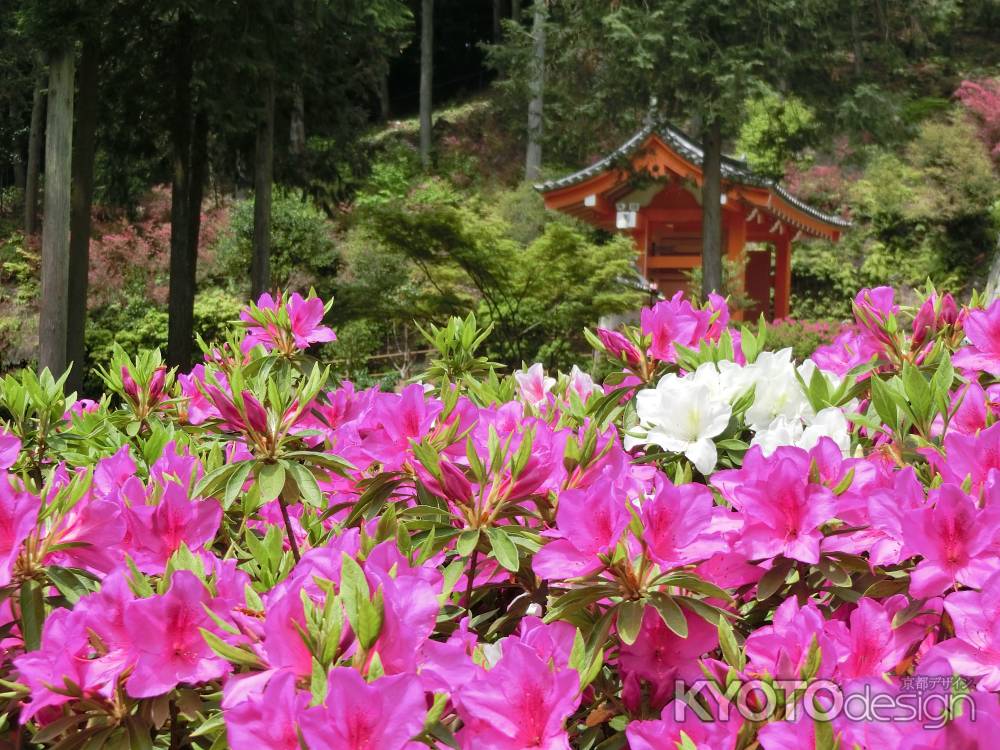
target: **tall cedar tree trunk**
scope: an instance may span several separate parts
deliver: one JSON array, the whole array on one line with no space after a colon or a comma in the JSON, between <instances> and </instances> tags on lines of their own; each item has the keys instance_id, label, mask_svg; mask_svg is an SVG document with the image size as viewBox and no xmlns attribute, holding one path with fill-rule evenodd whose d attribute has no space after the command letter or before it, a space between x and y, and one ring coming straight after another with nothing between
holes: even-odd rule
<instances>
[{"instance_id":1,"label":"tall cedar tree trunk","mask_svg":"<svg viewBox=\"0 0 1000 750\"><path fill-rule=\"evenodd\" d=\"M67 361L66 340L67 335L70 221L70 208L75 58L73 46L69 44L52 52L50 56L46 135L44 204L41 269L41 293L39 327L39 369L48 368L57 378L66 368Z\"/></svg>"},{"instance_id":2,"label":"tall cedar tree trunk","mask_svg":"<svg viewBox=\"0 0 1000 750\"><path fill-rule=\"evenodd\" d=\"M194 116L189 170L188 201L188 219L189 285L192 290L192 299L196 288L196 276L201 220L201 211L208 170L208 123L207 112L204 106L199 106Z\"/></svg>"},{"instance_id":3,"label":"tall cedar tree trunk","mask_svg":"<svg viewBox=\"0 0 1000 750\"><path fill-rule=\"evenodd\" d=\"M721 167L722 147L721 122L716 118L707 124L703 138L703 174L702 197L703 222L702 273L702 295L707 298L709 292L722 292L721 189Z\"/></svg>"},{"instance_id":4,"label":"tall cedar tree trunk","mask_svg":"<svg viewBox=\"0 0 1000 750\"><path fill-rule=\"evenodd\" d=\"M511 0L511 19L518 23L521 21L521 15L522 5L521 0Z\"/></svg>"},{"instance_id":5,"label":"tall cedar tree trunk","mask_svg":"<svg viewBox=\"0 0 1000 750\"><path fill-rule=\"evenodd\" d=\"M25 187L25 166L23 154L23 145L19 138L13 146L12 165L14 173L14 184L16 188L23 190ZM9 108L10 119L12 123L18 121L20 113L17 110L14 100L11 100Z\"/></svg>"},{"instance_id":6,"label":"tall cedar tree trunk","mask_svg":"<svg viewBox=\"0 0 1000 750\"><path fill-rule=\"evenodd\" d=\"M262 86L262 97L264 106L257 123L255 157L255 182L253 239L251 271L251 295L254 300L270 288L270 239L273 179L275 94L273 76L267 76Z\"/></svg>"},{"instance_id":7,"label":"tall cedar tree trunk","mask_svg":"<svg viewBox=\"0 0 1000 750\"><path fill-rule=\"evenodd\" d=\"M296 169L300 169L305 150L304 95L301 84L295 82L292 86L292 105L290 113L289 136L289 154L296 163Z\"/></svg>"},{"instance_id":8,"label":"tall cedar tree trunk","mask_svg":"<svg viewBox=\"0 0 1000 750\"><path fill-rule=\"evenodd\" d=\"M305 115L304 92L301 82L297 80L292 83L292 105L289 118L289 153L292 175L304 185L303 164L306 140L305 131ZM301 0L296 0L293 6L294 19L293 24L293 31L298 42L300 49L304 43L305 29L303 19L303 10Z\"/></svg>"},{"instance_id":9,"label":"tall cedar tree trunk","mask_svg":"<svg viewBox=\"0 0 1000 750\"><path fill-rule=\"evenodd\" d=\"M73 368L67 381L67 391L79 391L82 385L85 350L85 335L87 308L91 212L94 184L94 168L97 110L99 51L98 43L93 38L85 40L82 46L79 69L77 111L73 145L70 236L68 322L67 327L67 357Z\"/></svg>"},{"instance_id":10,"label":"tall cedar tree trunk","mask_svg":"<svg viewBox=\"0 0 1000 750\"><path fill-rule=\"evenodd\" d=\"M850 24L853 52L853 68L855 76L859 78L863 75L863 55L858 16L858 7L860 0L851 0L850 13Z\"/></svg>"},{"instance_id":11,"label":"tall cedar tree trunk","mask_svg":"<svg viewBox=\"0 0 1000 750\"><path fill-rule=\"evenodd\" d=\"M434 24L433 20L434 0L422 0L421 39L419 105L419 117L420 129L419 150L422 164L426 168L430 166L431 160L432 128L432 95L433 73L433 34Z\"/></svg>"},{"instance_id":12,"label":"tall cedar tree trunk","mask_svg":"<svg viewBox=\"0 0 1000 750\"><path fill-rule=\"evenodd\" d=\"M502 33L502 29L501 20L503 16L503 8L504 4L503 0L492 0L492 40L495 45L501 41Z\"/></svg>"},{"instance_id":13,"label":"tall cedar tree trunk","mask_svg":"<svg viewBox=\"0 0 1000 750\"><path fill-rule=\"evenodd\" d=\"M39 60L38 71L34 88L29 136L28 155L24 207L24 230L26 235L32 235L37 231L39 178L43 140L43 119L45 108L45 84L44 67Z\"/></svg>"},{"instance_id":14,"label":"tall cedar tree trunk","mask_svg":"<svg viewBox=\"0 0 1000 750\"><path fill-rule=\"evenodd\" d=\"M191 361L193 331L194 271L190 249L190 203L192 126L193 24L189 14L184 13L178 21L174 54L174 96L171 128L172 150L170 269L168 310L169 316L167 358L168 364L187 370Z\"/></svg>"},{"instance_id":15,"label":"tall cedar tree trunk","mask_svg":"<svg viewBox=\"0 0 1000 750\"><path fill-rule=\"evenodd\" d=\"M545 33L546 9L544 0L535 0L532 34L533 38L532 68L530 87L531 97L528 109L528 136L525 166L525 180L530 181L539 179L542 155L541 137L543 124L543 106L546 38Z\"/></svg>"},{"instance_id":16,"label":"tall cedar tree trunk","mask_svg":"<svg viewBox=\"0 0 1000 750\"><path fill-rule=\"evenodd\" d=\"M391 103L389 85L389 72L388 65L386 69L379 77L379 85L378 92L380 109L379 120L382 123L387 123L391 114Z\"/></svg>"}]
</instances>

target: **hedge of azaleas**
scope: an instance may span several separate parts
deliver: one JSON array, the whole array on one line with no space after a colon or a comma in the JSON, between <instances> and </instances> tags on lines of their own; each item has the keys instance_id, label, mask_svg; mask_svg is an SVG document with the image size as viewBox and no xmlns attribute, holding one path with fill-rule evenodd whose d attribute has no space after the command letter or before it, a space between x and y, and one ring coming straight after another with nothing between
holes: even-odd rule
<instances>
[{"instance_id":1,"label":"hedge of azaleas","mask_svg":"<svg viewBox=\"0 0 1000 750\"><path fill-rule=\"evenodd\" d=\"M700 308L677 296L642 312L639 326L587 333L612 373L600 387L583 371L548 377L537 364L504 378L477 350L486 336L471 317L426 332L437 354L420 381L391 394L328 383L328 371L307 356L310 344L334 340L319 299L266 295L246 309L230 341L206 347L204 361L187 374L166 370L156 352L117 356L102 373L108 393L100 402L74 401L48 373L7 375L0 384L5 429L0 437L0 724L7 747L412 750L419 747L489 749L993 748L1000 733L1000 438L995 398L1000 368L1000 302L959 309L951 297L931 292L917 310L903 311L886 288L859 292L853 326L802 364L731 321L723 299ZM835 685L845 696L867 695L887 710L854 717L813 684ZM933 707L935 720L906 712L915 699Z\"/></svg>"}]
</instances>

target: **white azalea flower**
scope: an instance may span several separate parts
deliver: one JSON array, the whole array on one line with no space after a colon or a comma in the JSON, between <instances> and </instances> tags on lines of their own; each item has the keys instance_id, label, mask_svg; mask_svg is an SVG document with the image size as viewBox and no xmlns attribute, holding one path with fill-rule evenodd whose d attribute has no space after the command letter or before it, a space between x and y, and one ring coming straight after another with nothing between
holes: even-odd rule
<instances>
[{"instance_id":1,"label":"white azalea flower","mask_svg":"<svg viewBox=\"0 0 1000 750\"><path fill-rule=\"evenodd\" d=\"M778 416L770 424L756 431L750 445L759 445L764 456L769 456L780 446L796 445L801 439L804 431L801 419Z\"/></svg>"},{"instance_id":2,"label":"white azalea flower","mask_svg":"<svg viewBox=\"0 0 1000 750\"><path fill-rule=\"evenodd\" d=\"M822 437L829 437L836 443L844 456L848 456L850 451L850 444L849 423L843 410L837 407L828 407L819 411L807 424L797 445L802 448L808 450L815 446Z\"/></svg>"},{"instance_id":3,"label":"white azalea flower","mask_svg":"<svg viewBox=\"0 0 1000 750\"><path fill-rule=\"evenodd\" d=\"M793 446L808 450L814 447L822 437L829 437L835 442L845 456L849 455L850 445L849 424L842 410L836 407L827 407L808 420L779 416L764 428L756 431L750 445L759 445L764 455L768 456L781 446Z\"/></svg>"},{"instance_id":4,"label":"white azalea flower","mask_svg":"<svg viewBox=\"0 0 1000 750\"><path fill-rule=\"evenodd\" d=\"M754 402L747 411L745 417L747 424L756 431L765 430L780 416L792 419L800 419L812 417L813 411L797 377L790 347L776 352L761 352L754 363L744 368L751 371L755 389Z\"/></svg>"},{"instance_id":5,"label":"white azalea flower","mask_svg":"<svg viewBox=\"0 0 1000 750\"><path fill-rule=\"evenodd\" d=\"M718 373L713 364L709 363L685 377L669 374L663 377L654 389L644 389L637 394L636 405L640 423L634 434L625 435L626 450L637 445L653 444L667 451L684 454L700 472L707 475L714 470L717 460L717 450L713 439L726 429L732 414L731 404L721 396Z\"/></svg>"}]
</instances>

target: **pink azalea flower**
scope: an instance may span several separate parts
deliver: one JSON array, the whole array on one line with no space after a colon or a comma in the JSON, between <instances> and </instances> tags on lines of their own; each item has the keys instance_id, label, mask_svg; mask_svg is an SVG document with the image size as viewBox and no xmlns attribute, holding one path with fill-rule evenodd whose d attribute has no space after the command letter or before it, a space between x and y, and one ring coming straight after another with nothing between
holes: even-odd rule
<instances>
[{"instance_id":1,"label":"pink azalea flower","mask_svg":"<svg viewBox=\"0 0 1000 750\"><path fill-rule=\"evenodd\" d=\"M128 642L124 622L124 608L134 597L122 572L116 571L105 579L103 587L99 592L81 597L74 610L56 609L48 617L43 628L40 649L20 656L15 661L21 680L31 688L31 701L21 715L22 723L48 707L60 705L71 700L71 696L62 694L67 680L75 685L88 697L111 697L120 674L132 664L125 648ZM95 651L95 642L100 644L101 650Z\"/></svg>"},{"instance_id":2,"label":"pink azalea flower","mask_svg":"<svg viewBox=\"0 0 1000 750\"><path fill-rule=\"evenodd\" d=\"M287 298L279 297L276 301L269 293L264 293L254 306L246 307L239 316L247 325L248 333L241 345L245 353L258 343L269 351L277 350L288 354L292 347L303 350L313 344L333 341L337 339L331 328L321 325L325 310L322 300L316 297L304 298L296 292ZM281 318L282 307L287 315L287 323Z\"/></svg>"},{"instance_id":3,"label":"pink azalea flower","mask_svg":"<svg viewBox=\"0 0 1000 750\"><path fill-rule=\"evenodd\" d=\"M948 423L948 433L956 433L963 435L972 436L987 426L987 395L983 388L977 383L971 382L953 392L950 405L951 417ZM933 427L933 434L940 435L943 431L943 420L939 415L935 420Z\"/></svg>"},{"instance_id":4,"label":"pink azalea flower","mask_svg":"<svg viewBox=\"0 0 1000 750\"><path fill-rule=\"evenodd\" d=\"M997 299L985 310L970 311L964 323L964 330L970 344L953 355L953 364L957 368L973 372L985 372L996 377L1000 375L1000 299Z\"/></svg>"},{"instance_id":5,"label":"pink azalea flower","mask_svg":"<svg viewBox=\"0 0 1000 750\"><path fill-rule=\"evenodd\" d=\"M810 483L796 461L785 454L799 449L787 449L773 454L768 473L751 478L733 489L733 499L744 520L744 527L736 548L753 560L769 559L778 555L812 564L818 563L823 536L819 527L836 515L836 499L828 487Z\"/></svg>"},{"instance_id":6,"label":"pink azalea flower","mask_svg":"<svg viewBox=\"0 0 1000 750\"><path fill-rule=\"evenodd\" d=\"M822 370L842 376L846 375L851 369L868 362L879 352L879 348L874 346L870 338L861 334L855 327L849 327L836 336L833 342L819 347L810 355L810 359Z\"/></svg>"},{"instance_id":7,"label":"pink azalea flower","mask_svg":"<svg viewBox=\"0 0 1000 750\"><path fill-rule=\"evenodd\" d=\"M21 441L17 436L5 431L0 431L0 469L6 470L10 468L17 460L21 447Z\"/></svg>"},{"instance_id":8,"label":"pink azalea flower","mask_svg":"<svg viewBox=\"0 0 1000 750\"><path fill-rule=\"evenodd\" d=\"M99 408L99 404L95 400L84 398L76 400L70 407L63 416L63 420L72 421L72 417L81 417L87 414L95 412Z\"/></svg>"},{"instance_id":9,"label":"pink azalea flower","mask_svg":"<svg viewBox=\"0 0 1000 750\"><path fill-rule=\"evenodd\" d=\"M365 563L365 570L372 591L381 587L384 599L384 617L381 630L373 650L378 652L386 675L415 671L420 646L432 635L440 609L438 598L441 590L441 576L433 571L433 581L427 580L429 571L419 568L411 568L408 560L399 554L392 542L374 554L393 552L396 559L387 561L388 565L380 565L377 557L369 556Z\"/></svg>"},{"instance_id":10,"label":"pink azalea flower","mask_svg":"<svg viewBox=\"0 0 1000 750\"><path fill-rule=\"evenodd\" d=\"M57 544L69 546L47 556L46 562L71 567L79 567L96 572L107 573L120 564L122 557L122 544L126 531L121 506L113 501L97 499L91 495L86 495L75 504L59 521L58 525L50 532L51 538L58 539Z\"/></svg>"},{"instance_id":11,"label":"pink azalea flower","mask_svg":"<svg viewBox=\"0 0 1000 750\"><path fill-rule=\"evenodd\" d=\"M644 308L640 315L640 325L643 335L652 337L649 354L657 360L672 362L676 360L675 343L691 348L704 338L708 338L711 332L717 336L721 331L711 330L713 310L696 310L691 303L683 298L683 292L679 291L670 299L659 302L651 308Z\"/></svg>"},{"instance_id":12,"label":"pink azalea flower","mask_svg":"<svg viewBox=\"0 0 1000 750\"><path fill-rule=\"evenodd\" d=\"M386 470L399 470L409 457L411 441L420 441L430 431L442 409L440 401L428 398L420 384L412 384L405 387L400 394L375 393L372 409L366 420L370 430L363 443L363 449L369 459L382 463Z\"/></svg>"},{"instance_id":13,"label":"pink azalea flower","mask_svg":"<svg viewBox=\"0 0 1000 750\"><path fill-rule=\"evenodd\" d=\"M593 394L601 392L601 389L594 382L591 376L587 373L581 370L577 365L573 365L569 378L567 386L567 394L574 393L578 396L581 402L585 404Z\"/></svg>"},{"instance_id":14,"label":"pink azalea flower","mask_svg":"<svg viewBox=\"0 0 1000 750\"><path fill-rule=\"evenodd\" d=\"M203 583L191 572L183 570L173 573L170 587L165 594L132 601L125 606L125 625L129 640L129 650L135 661L135 669L126 684L127 693L137 699L165 694L181 683L196 684L220 678L230 671L231 665L214 654L200 632L200 627L215 631L216 627L203 608L203 604L209 604L208 592Z\"/></svg>"},{"instance_id":15,"label":"pink azalea flower","mask_svg":"<svg viewBox=\"0 0 1000 750\"><path fill-rule=\"evenodd\" d=\"M761 750L799 750L816 747L816 740L815 721L804 711L798 710L795 720L772 721L759 728L758 735Z\"/></svg>"},{"instance_id":16,"label":"pink azalea flower","mask_svg":"<svg viewBox=\"0 0 1000 750\"><path fill-rule=\"evenodd\" d=\"M131 479L138 481L136 477L137 468L129 453L129 446L125 445L112 455L98 460L94 469L93 489L98 496L104 498L117 499L126 483Z\"/></svg>"},{"instance_id":17,"label":"pink azalea flower","mask_svg":"<svg viewBox=\"0 0 1000 750\"><path fill-rule=\"evenodd\" d=\"M90 646L88 641L84 613L57 608L46 619L42 632L41 649L18 656L14 661L21 682L31 689L31 699L21 711L21 722L26 723L40 711L69 702L73 698L53 689L65 689L67 680L87 693L94 694L97 687L91 678L94 664L89 658Z\"/></svg>"},{"instance_id":18,"label":"pink azalea flower","mask_svg":"<svg viewBox=\"0 0 1000 750\"><path fill-rule=\"evenodd\" d=\"M637 640L632 645L622 644L619 657L621 672L649 682L659 696L673 695L673 680L678 679L688 682L703 677L698 664L699 658L718 647L718 630L700 617L687 617L688 635L683 639L668 628L654 608L646 606ZM666 702L662 699L657 702L661 705Z\"/></svg>"},{"instance_id":19,"label":"pink azalea flower","mask_svg":"<svg viewBox=\"0 0 1000 750\"><path fill-rule=\"evenodd\" d=\"M908 725L909 732L905 738L907 750L992 750L996 745L997 737L1000 737L1000 707L994 694L975 693L968 697L974 705L969 707L964 698L961 704L963 710L961 715L955 717L940 728L925 728L915 721Z\"/></svg>"},{"instance_id":20,"label":"pink azalea flower","mask_svg":"<svg viewBox=\"0 0 1000 750\"><path fill-rule=\"evenodd\" d=\"M771 625L760 627L748 636L745 646L746 655L750 663L747 669L748 674L757 675L768 673L773 677L781 679L799 679L814 639L818 644L823 656L817 677L830 677L840 656L840 650L835 639L829 633L826 622L818 608L811 601L799 608L796 598L792 597L785 600L775 611Z\"/></svg>"},{"instance_id":21,"label":"pink azalea flower","mask_svg":"<svg viewBox=\"0 0 1000 750\"><path fill-rule=\"evenodd\" d=\"M452 696L464 725L458 737L463 750L486 748L493 750L570 750L564 723L578 705L579 677L574 670L567 669L554 671L531 647L515 639L506 639L503 643L503 654L498 664L488 671L481 672Z\"/></svg>"},{"instance_id":22,"label":"pink azalea flower","mask_svg":"<svg viewBox=\"0 0 1000 750\"><path fill-rule=\"evenodd\" d=\"M184 404L187 420L190 424L199 425L210 419L222 418L221 414L216 406L205 395L199 385L205 386L205 366L201 364L196 364L189 373L178 373L177 378L181 390L181 394L186 400ZM224 381L224 375L220 373L214 373L217 380Z\"/></svg>"},{"instance_id":23,"label":"pink azalea flower","mask_svg":"<svg viewBox=\"0 0 1000 750\"><path fill-rule=\"evenodd\" d=\"M944 607L950 616L954 625L955 637L941 642L934 646L924 658L929 663L935 658L943 658L958 675L980 678L979 689L995 692L1000 691L1000 573L996 573L985 582L981 592L963 591L951 594L944 601Z\"/></svg>"},{"instance_id":24,"label":"pink azalea flower","mask_svg":"<svg viewBox=\"0 0 1000 750\"><path fill-rule=\"evenodd\" d=\"M710 527L716 514L713 497L707 487L692 483L676 486L664 478L653 498L644 502L641 513L644 527L643 538L646 542L651 557L664 568L678 567L693 562L706 560L717 553L728 551L729 546L717 531Z\"/></svg>"},{"instance_id":25,"label":"pink azalea flower","mask_svg":"<svg viewBox=\"0 0 1000 750\"><path fill-rule=\"evenodd\" d=\"M564 621L556 621L549 623L545 623L537 617L528 616L521 619L519 640L534 649L537 655L544 661L552 664L557 670L568 669L572 649L577 629L571 624Z\"/></svg>"},{"instance_id":26,"label":"pink azalea flower","mask_svg":"<svg viewBox=\"0 0 1000 750\"><path fill-rule=\"evenodd\" d=\"M535 363L525 371L521 370L514 371L514 377L517 383L520 396L525 402L537 408L544 406L547 402L549 394L556 382L554 378L546 376L541 363Z\"/></svg>"},{"instance_id":27,"label":"pink azalea flower","mask_svg":"<svg viewBox=\"0 0 1000 750\"><path fill-rule=\"evenodd\" d=\"M731 711L729 721L703 721L692 709L684 708L684 719L679 722L675 716L673 705L668 705L663 711L660 720L632 721L627 725L626 734L630 750L666 750L681 746L685 735L697 750L720 750L734 747L741 722L736 711Z\"/></svg>"},{"instance_id":28,"label":"pink azalea flower","mask_svg":"<svg viewBox=\"0 0 1000 750\"><path fill-rule=\"evenodd\" d=\"M975 434L963 434L957 431L949 431L944 440L945 456L931 450L927 455L930 461L942 474L946 482L961 485L967 478L971 478L974 491L991 482L994 473L1000 469L1000 422ZM974 392L966 395L975 398Z\"/></svg>"},{"instance_id":29,"label":"pink azalea flower","mask_svg":"<svg viewBox=\"0 0 1000 750\"><path fill-rule=\"evenodd\" d=\"M900 662L910 644L898 637L899 633L892 628L891 620L894 613L888 612L883 604L868 598L862 598L850 616L848 628L841 631L832 629L832 637L840 643L844 657L837 666L836 674L843 679L852 679L868 677L881 677Z\"/></svg>"},{"instance_id":30,"label":"pink azalea flower","mask_svg":"<svg viewBox=\"0 0 1000 750\"><path fill-rule=\"evenodd\" d=\"M1000 569L1000 560L993 545L1000 529L1000 503L979 511L974 501L956 485L945 484L929 493L929 501L934 504L905 515L901 520L906 553L924 557L911 572L910 592L913 597L924 598L940 594L957 582L967 586L981 587L992 574Z\"/></svg>"},{"instance_id":31,"label":"pink azalea flower","mask_svg":"<svg viewBox=\"0 0 1000 750\"><path fill-rule=\"evenodd\" d=\"M335 341L337 337L331 328L321 325L325 311L323 301L316 297L305 299L298 293L293 293L286 304L287 309L291 323L291 329L297 346L303 349L314 343L319 343Z\"/></svg>"},{"instance_id":32,"label":"pink azalea flower","mask_svg":"<svg viewBox=\"0 0 1000 750\"><path fill-rule=\"evenodd\" d=\"M29 493L15 490L6 471L0 478L0 587L10 582L14 565L20 552L22 543L35 528L40 504L39 498Z\"/></svg>"},{"instance_id":33,"label":"pink azalea flower","mask_svg":"<svg viewBox=\"0 0 1000 750\"><path fill-rule=\"evenodd\" d=\"M350 668L336 667L330 671L328 679L328 694L323 705L307 709L300 716L300 724L303 736L310 750L402 750L413 736L421 731L428 706L419 679L413 674L403 674L383 677L367 684L358 672Z\"/></svg>"},{"instance_id":34,"label":"pink azalea flower","mask_svg":"<svg viewBox=\"0 0 1000 750\"><path fill-rule=\"evenodd\" d=\"M299 714L306 709L309 702L309 694L296 690L296 676L290 672L279 672L268 678L266 684L248 695L241 701L224 709L228 741L232 750L258 750L265 747L269 750L300 750L300 745L296 727ZM235 687L236 680L230 679L226 686L227 699L231 694L231 686Z\"/></svg>"},{"instance_id":35,"label":"pink azalea flower","mask_svg":"<svg viewBox=\"0 0 1000 750\"><path fill-rule=\"evenodd\" d=\"M556 517L558 538L545 545L533 558L533 568L539 577L559 580L587 575L602 568L603 564L596 556L612 551L629 522L629 515L625 505L626 499L610 478L603 478L587 488L566 490L560 494Z\"/></svg>"},{"instance_id":36,"label":"pink azalea flower","mask_svg":"<svg viewBox=\"0 0 1000 750\"><path fill-rule=\"evenodd\" d=\"M218 530L222 514L221 506L213 499L189 500L185 489L175 482L169 482L164 486L162 498L157 506L141 505L126 509L126 519L130 536L129 550L140 570L153 573L162 571L170 557L183 543L193 550L203 549L213 541Z\"/></svg>"}]
</instances>

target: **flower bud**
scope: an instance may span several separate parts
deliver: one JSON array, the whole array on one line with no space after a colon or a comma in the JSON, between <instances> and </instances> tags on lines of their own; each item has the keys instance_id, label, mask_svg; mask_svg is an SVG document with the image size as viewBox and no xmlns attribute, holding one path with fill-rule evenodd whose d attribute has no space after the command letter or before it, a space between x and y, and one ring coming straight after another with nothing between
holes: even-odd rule
<instances>
[{"instance_id":1,"label":"flower bud","mask_svg":"<svg viewBox=\"0 0 1000 750\"><path fill-rule=\"evenodd\" d=\"M639 351L622 333L602 328L596 328L596 334L605 348L612 356L617 357L624 355L629 365L637 365L641 360L641 356Z\"/></svg>"}]
</instances>

